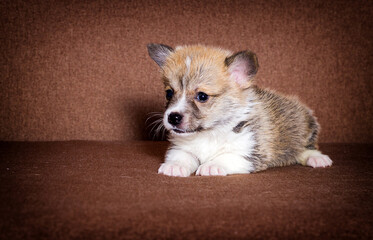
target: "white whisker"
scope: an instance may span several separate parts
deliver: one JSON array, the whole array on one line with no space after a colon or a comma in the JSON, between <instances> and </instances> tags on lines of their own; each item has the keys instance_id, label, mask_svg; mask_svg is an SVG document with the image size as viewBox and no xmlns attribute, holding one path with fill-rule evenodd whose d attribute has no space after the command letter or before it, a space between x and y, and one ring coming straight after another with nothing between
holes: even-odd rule
<instances>
[{"instance_id":1,"label":"white whisker","mask_svg":"<svg viewBox=\"0 0 373 240\"><path fill-rule=\"evenodd\" d=\"M166 129L163 124L163 113L161 112L152 112L147 114L148 116L145 122L146 126L146 129L150 129L149 133L149 137L153 140L159 139L163 141L166 133Z\"/></svg>"},{"instance_id":2,"label":"white whisker","mask_svg":"<svg viewBox=\"0 0 373 240\"><path fill-rule=\"evenodd\" d=\"M146 115L151 115L145 120L145 124L146 123L152 119L153 118L158 118L156 119L163 117L163 113L159 112L152 112L154 113L150 113Z\"/></svg>"},{"instance_id":3,"label":"white whisker","mask_svg":"<svg viewBox=\"0 0 373 240\"><path fill-rule=\"evenodd\" d=\"M147 126L147 129L152 126L155 125L156 125L163 121L162 117L161 119L158 119L151 123Z\"/></svg>"}]
</instances>

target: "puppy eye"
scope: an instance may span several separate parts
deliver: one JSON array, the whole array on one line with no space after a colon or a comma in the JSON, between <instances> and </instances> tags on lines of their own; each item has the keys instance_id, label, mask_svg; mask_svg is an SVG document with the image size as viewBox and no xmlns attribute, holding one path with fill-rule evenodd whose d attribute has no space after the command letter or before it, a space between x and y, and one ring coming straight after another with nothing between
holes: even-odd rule
<instances>
[{"instance_id":1,"label":"puppy eye","mask_svg":"<svg viewBox=\"0 0 373 240\"><path fill-rule=\"evenodd\" d=\"M166 98L168 101L171 100L172 97L174 93L172 89L168 89L167 91L166 89Z\"/></svg>"},{"instance_id":2,"label":"puppy eye","mask_svg":"<svg viewBox=\"0 0 373 240\"><path fill-rule=\"evenodd\" d=\"M198 92L196 96L196 98L199 102L203 103L207 101L209 97L206 93L202 92Z\"/></svg>"}]
</instances>

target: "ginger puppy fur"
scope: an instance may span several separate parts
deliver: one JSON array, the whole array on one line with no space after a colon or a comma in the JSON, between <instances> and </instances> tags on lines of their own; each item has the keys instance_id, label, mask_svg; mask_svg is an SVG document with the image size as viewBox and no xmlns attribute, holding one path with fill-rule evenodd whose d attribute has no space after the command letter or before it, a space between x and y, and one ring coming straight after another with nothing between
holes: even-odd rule
<instances>
[{"instance_id":1,"label":"ginger puppy fur","mask_svg":"<svg viewBox=\"0 0 373 240\"><path fill-rule=\"evenodd\" d=\"M324 167L332 165L332 160L318 150L317 140L319 126L310 109L294 98L284 96L269 90L262 89L255 85L254 78L259 68L258 59L252 51L242 51L235 53L218 48L208 47L202 45L171 47L160 44L148 44L149 55L160 67L164 84L167 103L162 123L169 132L169 140L171 144L166 154L164 163L160 166L158 173L172 176L187 177L194 173L203 176L216 175L245 174L264 170L268 168L296 164L314 167Z\"/></svg>"}]
</instances>

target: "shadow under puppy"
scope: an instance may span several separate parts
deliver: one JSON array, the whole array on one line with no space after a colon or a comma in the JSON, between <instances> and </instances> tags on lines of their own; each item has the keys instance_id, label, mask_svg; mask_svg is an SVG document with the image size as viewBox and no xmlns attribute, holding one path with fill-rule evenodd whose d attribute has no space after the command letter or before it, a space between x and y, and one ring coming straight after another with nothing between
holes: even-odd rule
<instances>
[{"instance_id":1,"label":"shadow under puppy","mask_svg":"<svg viewBox=\"0 0 373 240\"><path fill-rule=\"evenodd\" d=\"M249 51L242 51L233 54L229 51L200 45L175 47L175 49L161 44L148 44L149 55L161 68L167 102L166 109L163 118L163 123L166 129L170 132L169 137L171 144L166 154L165 161L160 167L158 172L165 175L187 177L196 171L196 175L215 175L242 174L264 170L270 167L284 166L297 163L308 166L317 167L331 166L332 162L330 158L318 151L317 140L319 125L313 115L312 111L295 99L283 96L268 90L263 90L254 84L253 79L259 67L256 55Z\"/></svg>"}]
</instances>

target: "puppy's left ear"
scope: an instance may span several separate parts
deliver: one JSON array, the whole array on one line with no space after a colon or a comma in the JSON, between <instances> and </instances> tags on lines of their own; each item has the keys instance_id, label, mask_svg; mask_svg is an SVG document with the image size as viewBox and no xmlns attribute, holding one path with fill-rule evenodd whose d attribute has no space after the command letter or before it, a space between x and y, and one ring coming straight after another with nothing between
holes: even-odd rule
<instances>
[{"instance_id":1,"label":"puppy's left ear","mask_svg":"<svg viewBox=\"0 0 373 240\"><path fill-rule=\"evenodd\" d=\"M237 53L236 53L229 57L225 58L225 63L228 68L229 73L231 77L240 87L245 89L251 85L251 81L255 76L259 68L258 60L256 54L250 51L242 51Z\"/></svg>"},{"instance_id":2,"label":"puppy's left ear","mask_svg":"<svg viewBox=\"0 0 373 240\"><path fill-rule=\"evenodd\" d=\"M166 45L160 44L156 44L152 43L147 45L149 56L161 67L163 67L165 63L167 58L174 50L170 47Z\"/></svg>"}]
</instances>

